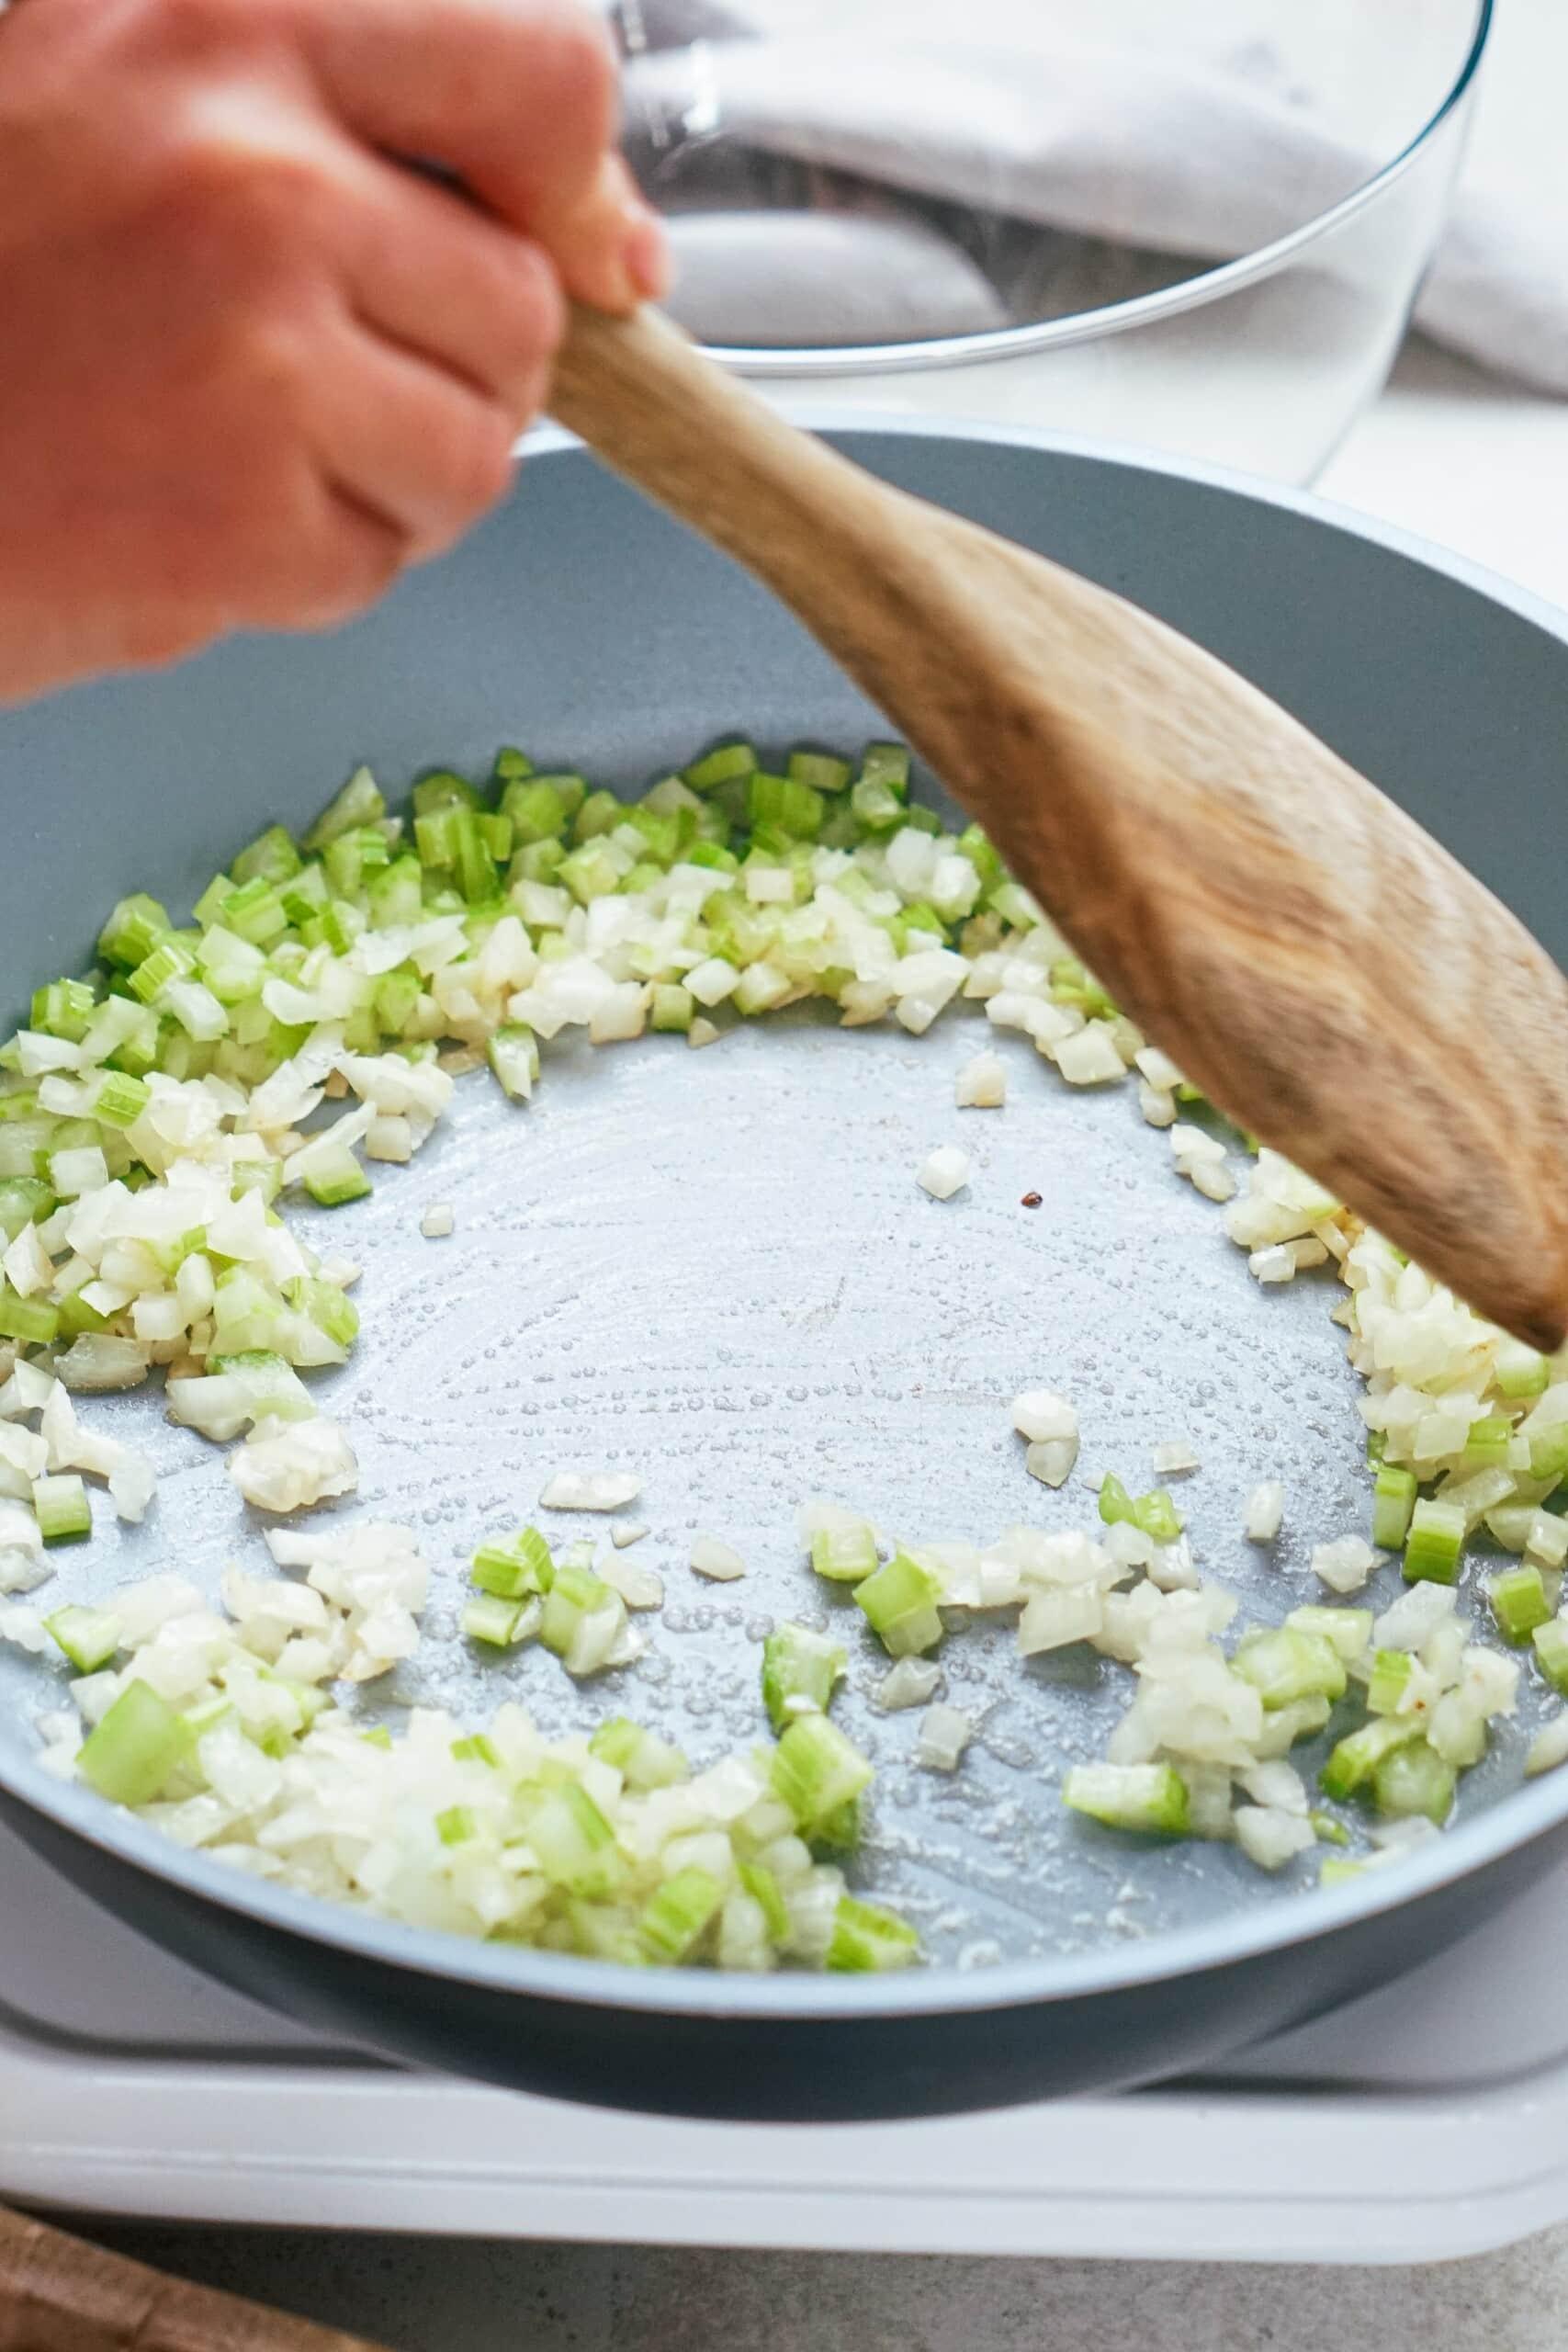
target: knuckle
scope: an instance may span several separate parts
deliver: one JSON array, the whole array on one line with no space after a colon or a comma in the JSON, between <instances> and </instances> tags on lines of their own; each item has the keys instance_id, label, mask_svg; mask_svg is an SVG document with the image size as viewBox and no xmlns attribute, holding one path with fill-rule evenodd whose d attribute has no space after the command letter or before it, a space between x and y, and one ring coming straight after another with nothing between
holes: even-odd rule
<instances>
[{"instance_id":1,"label":"knuckle","mask_svg":"<svg viewBox=\"0 0 1568 2352\"><path fill-rule=\"evenodd\" d=\"M552 264L539 247L521 239L513 241L507 265L508 288L505 315L510 324L515 360L526 369L554 355L564 338L567 320L566 303L559 278Z\"/></svg>"},{"instance_id":2,"label":"knuckle","mask_svg":"<svg viewBox=\"0 0 1568 2352\"><path fill-rule=\"evenodd\" d=\"M512 478L514 427L509 415L498 406L471 400L455 406L443 436L438 463L442 506L449 525L457 529L489 509L506 492Z\"/></svg>"},{"instance_id":3,"label":"knuckle","mask_svg":"<svg viewBox=\"0 0 1568 2352\"><path fill-rule=\"evenodd\" d=\"M379 599L397 578L408 558L408 543L390 525L343 502L335 502L329 522L320 537L308 577L301 581L291 625L314 629L333 628L358 616Z\"/></svg>"},{"instance_id":4,"label":"knuckle","mask_svg":"<svg viewBox=\"0 0 1568 2352\"><path fill-rule=\"evenodd\" d=\"M585 145L601 146L608 133L615 107L617 80L612 44L604 23L576 0L567 0L542 12L536 26L536 74L547 89L550 107L581 129Z\"/></svg>"}]
</instances>

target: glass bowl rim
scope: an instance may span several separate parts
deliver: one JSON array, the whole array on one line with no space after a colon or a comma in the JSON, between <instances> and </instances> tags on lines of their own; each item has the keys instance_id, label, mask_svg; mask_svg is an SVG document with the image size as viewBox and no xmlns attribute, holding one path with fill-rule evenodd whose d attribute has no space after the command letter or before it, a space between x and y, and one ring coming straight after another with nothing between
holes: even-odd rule
<instances>
[{"instance_id":1,"label":"glass bowl rim","mask_svg":"<svg viewBox=\"0 0 1568 2352\"><path fill-rule=\"evenodd\" d=\"M1053 347L1067 346L1141 328L1218 300L1268 277L1377 202L1387 189L1404 176L1471 91L1490 38L1496 0L1474 0L1474 23L1462 63L1439 105L1401 150L1335 204L1259 248L1155 292L1043 322L964 334L874 345L759 347L710 344L705 347L718 362L746 376L771 378L849 377L999 362Z\"/></svg>"}]
</instances>

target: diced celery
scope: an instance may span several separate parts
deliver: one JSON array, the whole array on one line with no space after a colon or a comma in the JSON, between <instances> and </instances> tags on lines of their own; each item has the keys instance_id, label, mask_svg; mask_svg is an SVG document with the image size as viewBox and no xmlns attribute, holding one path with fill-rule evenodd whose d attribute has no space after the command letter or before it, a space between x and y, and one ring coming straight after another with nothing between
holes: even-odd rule
<instances>
[{"instance_id":1,"label":"diced celery","mask_svg":"<svg viewBox=\"0 0 1568 2352\"><path fill-rule=\"evenodd\" d=\"M32 1480L32 1502L40 1534L46 1544L77 1541L92 1535L91 1510L83 1479L76 1474L59 1474Z\"/></svg>"},{"instance_id":2,"label":"diced celery","mask_svg":"<svg viewBox=\"0 0 1568 2352\"><path fill-rule=\"evenodd\" d=\"M1425 1815L1441 1827L1451 1810L1456 1788L1455 1770L1423 1739L1418 1738L1391 1750L1376 1766L1373 1776L1373 1792L1379 1812L1391 1816Z\"/></svg>"},{"instance_id":3,"label":"diced celery","mask_svg":"<svg viewBox=\"0 0 1568 2352\"><path fill-rule=\"evenodd\" d=\"M1402 1573L1407 1582L1427 1580L1451 1585L1458 1581L1461 1556L1467 1533L1463 1510L1433 1499L1421 1499L1413 1508Z\"/></svg>"},{"instance_id":4,"label":"diced celery","mask_svg":"<svg viewBox=\"0 0 1568 2352\"><path fill-rule=\"evenodd\" d=\"M784 1623L765 1637L762 1649L761 1687L763 1701L775 1733L804 1713L826 1712L834 1686L847 1667L847 1653L829 1638L796 1623Z\"/></svg>"},{"instance_id":5,"label":"diced celery","mask_svg":"<svg viewBox=\"0 0 1568 2352\"><path fill-rule=\"evenodd\" d=\"M1356 1793L1371 1780L1384 1759L1401 1747L1420 1736L1420 1724L1409 1717L1382 1716L1369 1722L1337 1744L1320 1771L1318 1783L1325 1795L1339 1802Z\"/></svg>"},{"instance_id":6,"label":"diced celery","mask_svg":"<svg viewBox=\"0 0 1568 2352\"><path fill-rule=\"evenodd\" d=\"M107 1798L130 1807L154 1802L189 1750L191 1733L174 1708L144 1681L136 1679L120 1693L85 1740L76 1761L80 1776Z\"/></svg>"},{"instance_id":7,"label":"diced celery","mask_svg":"<svg viewBox=\"0 0 1568 2352\"><path fill-rule=\"evenodd\" d=\"M303 1178L304 1189L320 1206L341 1206L367 1195L373 1190L370 1180L349 1145L339 1145L312 1154Z\"/></svg>"},{"instance_id":8,"label":"diced celery","mask_svg":"<svg viewBox=\"0 0 1568 2352\"><path fill-rule=\"evenodd\" d=\"M1337 1701L1348 1687L1346 1667L1334 1645L1317 1634L1282 1627L1247 1636L1237 1646L1233 1658L1234 1670L1260 1692L1266 1710L1275 1710L1315 1695Z\"/></svg>"},{"instance_id":9,"label":"diced celery","mask_svg":"<svg viewBox=\"0 0 1568 2352\"><path fill-rule=\"evenodd\" d=\"M473 1555L470 1581L481 1590L513 1600L549 1591L554 1577L554 1564L547 1544L536 1529L529 1526L504 1542L487 1543Z\"/></svg>"},{"instance_id":10,"label":"diced celery","mask_svg":"<svg viewBox=\"0 0 1568 2352\"><path fill-rule=\"evenodd\" d=\"M1547 1596L1541 1572L1538 1567L1522 1566L1495 1576L1488 1582L1487 1594L1496 1623L1505 1639L1517 1645L1529 1639L1538 1627L1543 1627L1553 1616L1552 1606Z\"/></svg>"},{"instance_id":11,"label":"diced celery","mask_svg":"<svg viewBox=\"0 0 1568 2352\"><path fill-rule=\"evenodd\" d=\"M797 783L811 788L820 795L834 795L849 790L852 775L851 763L840 756L807 749L798 749L791 752L787 765L788 776Z\"/></svg>"},{"instance_id":12,"label":"diced celery","mask_svg":"<svg viewBox=\"0 0 1568 2352\"><path fill-rule=\"evenodd\" d=\"M666 1880L644 1906L638 1924L638 1934L648 1958L657 1964L675 1965L689 1956L718 1913L725 1892L717 1880L708 1871L695 1866L681 1870Z\"/></svg>"},{"instance_id":13,"label":"diced celery","mask_svg":"<svg viewBox=\"0 0 1568 2352\"><path fill-rule=\"evenodd\" d=\"M1371 1636L1374 1617L1371 1609L1306 1605L1289 1611L1284 1621L1286 1628L1316 1636L1329 1642L1348 1666L1361 1657Z\"/></svg>"},{"instance_id":14,"label":"diced celery","mask_svg":"<svg viewBox=\"0 0 1568 2352\"><path fill-rule=\"evenodd\" d=\"M1549 1682L1562 1693L1568 1696L1568 1618L1554 1616L1532 1629L1531 1639L1537 1662Z\"/></svg>"},{"instance_id":15,"label":"diced celery","mask_svg":"<svg viewBox=\"0 0 1568 2352\"><path fill-rule=\"evenodd\" d=\"M1173 1767L1162 1764L1120 1766L1107 1764L1073 1767L1063 1779L1062 1792L1065 1804L1110 1826L1134 1832L1168 1836L1186 1836L1190 1827L1190 1800L1186 1784Z\"/></svg>"},{"instance_id":16,"label":"diced celery","mask_svg":"<svg viewBox=\"0 0 1568 2352\"><path fill-rule=\"evenodd\" d=\"M508 1600L486 1593L466 1604L460 1614L461 1630L469 1638L498 1649L516 1646L536 1629L538 1611L525 1600Z\"/></svg>"},{"instance_id":17,"label":"diced celery","mask_svg":"<svg viewBox=\"0 0 1568 2352\"><path fill-rule=\"evenodd\" d=\"M627 1786L642 1792L672 1785L689 1778L689 1766L682 1751L628 1719L615 1718L600 1724L590 1739L591 1752L621 1771Z\"/></svg>"},{"instance_id":18,"label":"diced celery","mask_svg":"<svg viewBox=\"0 0 1568 2352\"><path fill-rule=\"evenodd\" d=\"M868 1523L862 1522L852 1525L845 1524L819 1530L812 1538L811 1557L814 1571L825 1579L835 1582L856 1583L870 1576L877 1567L877 1550L874 1532Z\"/></svg>"},{"instance_id":19,"label":"diced celery","mask_svg":"<svg viewBox=\"0 0 1568 2352\"><path fill-rule=\"evenodd\" d=\"M1392 1550L1404 1546L1417 1498L1417 1481L1413 1471L1385 1464L1379 1467L1374 1487L1371 1541L1377 1547Z\"/></svg>"},{"instance_id":20,"label":"diced celery","mask_svg":"<svg viewBox=\"0 0 1568 2352\"><path fill-rule=\"evenodd\" d=\"M855 1800L874 1777L872 1765L823 1714L799 1716L789 1724L779 1738L771 1767L772 1788L808 1836L821 1828L840 1808Z\"/></svg>"},{"instance_id":21,"label":"diced celery","mask_svg":"<svg viewBox=\"0 0 1568 2352\"><path fill-rule=\"evenodd\" d=\"M120 1646L120 1621L111 1611L68 1604L59 1609L44 1621L45 1627L57 1645L80 1674L94 1674L108 1664Z\"/></svg>"},{"instance_id":22,"label":"diced celery","mask_svg":"<svg viewBox=\"0 0 1568 2352\"><path fill-rule=\"evenodd\" d=\"M709 793L728 783L747 780L758 768L758 756L753 746L742 740L718 744L683 770L684 780L693 790L700 794Z\"/></svg>"},{"instance_id":23,"label":"diced celery","mask_svg":"<svg viewBox=\"0 0 1568 2352\"><path fill-rule=\"evenodd\" d=\"M855 1600L889 1654L895 1657L924 1652L941 1640L944 1629L937 1605L942 1589L936 1576L902 1550L897 1551L891 1560L855 1584Z\"/></svg>"},{"instance_id":24,"label":"diced celery","mask_svg":"<svg viewBox=\"0 0 1568 2352\"><path fill-rule=\"evenodd\" d=\"M386 814L385 801L367 765L357 768L304 837L302 846L306 852L320 852L344 831L375 822Z\"/></svg>"},{"instance_id":25,"label":"diced celery","mask_svg":"<svg viewBox=\"0 0 1568 2352\"><path fill-rule=\"evenodd\" d=\"M918 1931L889 1910L845 1894L840 1897L834 1915L833 1930L827 1956L827 1968L839 1973L882 1972L909 1965L919 1955Z\"/></svg>"},{"instance_id":26,"label":"diced celery","mask_svg":"<svg viewBox=\"0 0 1568 2352\"><path fill-rule=\"evenodd\" d=\"M573 1893L590 1896L609 1894L625 1877L625 1862L617 1849L614 1828L584 1789L573 1781L545 1792L528 1816L525 1838L546 1877Z\"/></svg>"}]
</instances>

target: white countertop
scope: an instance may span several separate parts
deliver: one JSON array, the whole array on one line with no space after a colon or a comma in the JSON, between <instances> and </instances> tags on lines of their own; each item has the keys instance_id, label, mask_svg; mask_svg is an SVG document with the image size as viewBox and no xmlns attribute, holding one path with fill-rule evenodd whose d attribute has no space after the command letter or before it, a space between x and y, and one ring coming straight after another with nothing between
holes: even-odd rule
<instances>
[{"instance_id":1,"label":"white countertop","mask_svg":"<svg viewBox=\"0 0 1568 2352\"><path fill-rule=\"evenodd\" d=\"M404 2352L1148 2352L1156 2346L1180 2352L1318 2352L1329 2343L1376 2342L1387 2352L1560 2352L1568 2338L1568 2229L1462 2264L1416 2270L1297 2268L727 2253L403 2240L228 2230L181 2232L118 2225L98 2234L147 2259L380 2338ZM1451 546L1568 606L1568 404L1537 400L1417 345L1407 352L1384 399L1355 431L1319 484L1325 493ZM1568 10L1560 0L1500 0L1501 22L1471 166L1481 178L1533 187L1568 220L1568 171L1562 163L1561 91L1568 83Z\"/></svg>"}]
</instances>

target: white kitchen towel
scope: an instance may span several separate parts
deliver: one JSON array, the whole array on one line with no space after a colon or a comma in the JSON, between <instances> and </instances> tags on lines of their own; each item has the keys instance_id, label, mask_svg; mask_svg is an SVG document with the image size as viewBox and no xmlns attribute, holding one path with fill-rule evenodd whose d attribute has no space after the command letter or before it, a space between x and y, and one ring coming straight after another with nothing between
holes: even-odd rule
<instances>
[{"instance_id":1,"label":"white kitchen towel","mask_svg":"<svg viewBox=\"0 0 1568 2352\"><path fill-rule=\"evenodd\" d=\"M1343 21L1358 71L1337 76L1333 96L1314 86L1312 39L1322 40L1325 16L1275 0L1206 0L1195 42L1191 11L1152 13L1155 0L1104 0L1092 11L1055 0L620 0L629 124L650 130L654 148L725 146L852 175L886 196L864 224L880 249L858 248L851 220L832 269L796 254L776 314L818 326L821 341L849 341L876 284L883 340L907 334L950 333L985 300L985 279L951 244L939 283L920 268L919 243L889 244L898 196L933 199L1127 246L1211 262L1250 252L1313 219L1356 188L1429 118L1461 52L1462 6L1449 11L1452 41L1419 40L1418 0L1386 0ZM1523 210L1461 189L1419 298L1417 324L1479 364L1553 393L1568 394L1568 252ZM701 244L687 322L705 336L733 304L760 300L761 222L734 236L677 219L677 253ZM795 250L790 226L779 223L778 251Z\"/></svg>"}]
</instances>

